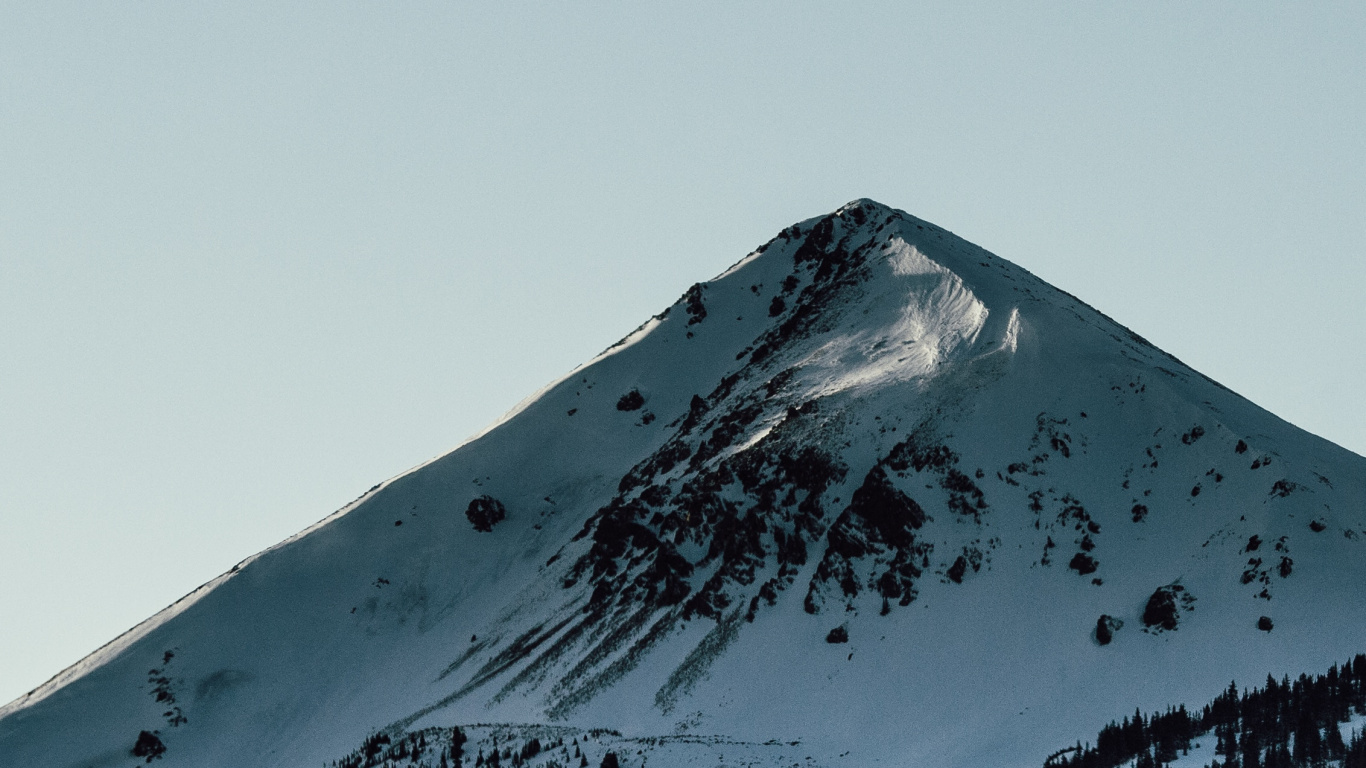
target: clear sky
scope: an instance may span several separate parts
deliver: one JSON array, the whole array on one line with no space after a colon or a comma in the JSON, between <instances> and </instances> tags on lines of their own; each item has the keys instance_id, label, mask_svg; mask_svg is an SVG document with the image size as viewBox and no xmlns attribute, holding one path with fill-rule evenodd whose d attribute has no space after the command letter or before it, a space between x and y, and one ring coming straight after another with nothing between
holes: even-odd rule
<instances>
[{"instance_id":1,"label":"clear sky","mask_svg":"<svg viewBox=\"0 0 1366 768\"><path fill-rule=\"evenodd\" d=\"M1366 319L1366 4L1350 3L687 3L670 10L654 3L42 3L0 3L0 700L8 701L240 560L321 518L377 482L445 451L790 224L865 195L930 220L1036 272L1265 408L1359 453L1366 453Z\"/></svg>"}]
</instances>

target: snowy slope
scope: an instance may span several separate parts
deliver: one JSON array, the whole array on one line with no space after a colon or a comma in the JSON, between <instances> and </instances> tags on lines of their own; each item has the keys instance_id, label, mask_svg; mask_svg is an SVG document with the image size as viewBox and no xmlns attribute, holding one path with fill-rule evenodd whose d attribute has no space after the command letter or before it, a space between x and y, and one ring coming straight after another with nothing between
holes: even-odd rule
<instances>
[{"instance_id":1,"label":"snowy slope","mask_svg":"<svg viewBox=\"0 0 1366 768\"><path fill-rule=\"evenodd\" d=\"M441 735L451 724L508 724L506 733L578 734L618 745L623 765L1031 765L1129 711L1206 700L1236 680L1317 670L1366 648L1366 460L1269 415L1029 273L928 223L865 199L795 225L461 447L376 489L315 527L245 562L0 711L0 765L127 766L140 731L157 731L168 766L313 765L343 758L372 733ZM498 501L507 518L479 532L465 512L481 496ZM1155 591L1168 589L1175 629L1143 622ZM1108 645L1096 640L1102 615L1114 629Z\"/></svg>"}]
</instances>

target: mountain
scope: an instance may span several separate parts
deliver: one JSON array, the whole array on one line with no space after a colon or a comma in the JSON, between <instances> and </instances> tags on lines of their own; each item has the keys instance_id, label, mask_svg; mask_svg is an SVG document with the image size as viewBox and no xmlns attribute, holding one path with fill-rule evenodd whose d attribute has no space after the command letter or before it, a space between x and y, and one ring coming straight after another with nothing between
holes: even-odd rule
<instances>
[{"instance_id":1,"label":"mountain","mask_svg":"<svg viewBox=\"0 0 1366 768\"><path fill-rule=\"evenodd\" d=\"M714 280L694 285L672 306L448 455L381 484L313 527L233 568L0 711L0 761L6 765L115 766L162 760L175 766L441 765L462 736L464 762L597 766L610 751L621 765L1032 766L1133 710L1209 701L1236 681L1320 671L1366 648L1366 459L1291 426L1188 367L1082 302L943 229L866 199L789 227Z\"/></svg>"}]
</instances>

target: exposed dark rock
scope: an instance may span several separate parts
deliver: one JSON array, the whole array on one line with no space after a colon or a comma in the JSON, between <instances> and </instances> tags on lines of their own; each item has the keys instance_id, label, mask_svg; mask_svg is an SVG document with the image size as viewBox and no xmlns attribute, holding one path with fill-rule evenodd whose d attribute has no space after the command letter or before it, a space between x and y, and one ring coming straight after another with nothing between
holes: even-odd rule
<instances>
[{"instance_id":1,"label":"exposed dark rock","mask_svg":"<svg viewBox=\"0 0 1366 768\"><path fill-rule=\"evenodd\" d=\"M679 434L687 434L699 424L708 411L709 407L706 401L698 395L694 394L690 401L689 410L682 423L679 430Z\"/></svg>"},{"instance_id":2,"label":"exposed dark rock","mask_svg":"<svg viewBox=\"0 0 1366 768\"><path fill-rule=\"evenodd\" d=\"M856 208L824 217L816 223L793 255L795 274L810 273L811 280L787 309L787 317L783 322L760 337L750 356L751 363L763 362L774 351L794 339L807 336L828 320L823 311L845 288L857 284L865 273L866 253L875 246L872 240L851 252L846 248L850 229L845 219L856 221L863 212ZM790 277L784 284L784 294L794 289L799 282Z\"/></svg>"},{"instance_id":3,"label":"exposed dark rock","mask_svg":"<svg viewBox=\"0 0 1366 768\"><path fill-rule=\"evenodd\" d=\"M917 542L913 532L924 524L928 518L919 504L893 485L881 465L876 465L868 474L846 508L828 531L826 552L811 581L806 604L807 612L817 613L816 593L827 583L836 583L847 598L857 596L863 587L855 572L854 561L876 555L882 573L875 582L880 595L906 606L915 596L914 582L922 575L932 544Z\"/></svg>"},{"instance_id":4,"label":"exposed dark rock","mask_svg":"<svg viewBox=\"0 0 1366 768\"><path fill-rule=\"evenodd\" d=\"M1050 536L1048 536L1044 545L1043 552L1040 560L1040 564L1045 565L1051 565L1051 550L1056 547L1056 544Z\"/></svg>"},{"instance_id":5,"label":"exposed dark rock","mask_svg":"<svg viewBox=\"0 0 1366 768\"><path fill-rule=\"evenodd\" d=\"M967 559L960 554L955 560L948 570L946 574L949 579L955 583L962 583L967 567Z\"/></svg>"},{"instance_id":6,"label":"exposed dark rock","mask_svg":"<svg viewBox=\"0 0 1366 768\"><path fill-rule=\"evenodd\" d=\"M1178 629L1180 609L1193 610L1194 599L1181 584L1171 584L1159 588L1151 595L1146 604L1142 616L1143 623L1149 631L1172 631Z\"/></svg>"},{"instance_id":7,"label":"exposed dark rock","mask_svg":"<svg viewBox=\"0 0 1366 768\"><path fill-rule=\"evenodd\" d=\"M156 733L143 730L139 734L131 751L132 756L144 758L147 763L160 758L167 751L164 744Z\"/></svg>"},{"instance_id":8,"label":"exposed dark rock","mask_svg":"<svg viewBox=\"0 0 1366 768\"><path fill-rule=\"evenodd\" d=\"M780 372L765 383L764 387L766 396L773 399L791 380L794 376L796 372L796 368L789 368Z\"/></svg>"},{"instance_id":9,"label":"exposed dark rock","mask_svg":"<svg viewBox=\"0 0 1366 768\"><path fill-rule=\"evenodd\" d=\"M732 444L744 431L746 427L763 413L763 404L756 403L745 407L735 409L717 419L708 438L700 444L690 460L690 467L696 469L709 459L719 454Z\"/></svg>"},{"instance_id":10,"label":"exposed dark rock","mask_svg":"<svg viewBox=\"0 0 1366 768\"><path fill-rule=\"evenodd\" d=\"M1203 427L1196 425L1189 431L1181 436L1182 443L1186 445L1191 445L1201 438L1206 433Z\"/></svg>"},{"instance_id":11,"label":"exposed dark rock","mask_svg":"<svg viewBox=\"0 0 1366 768\"><path fill-rule=\"evenodd\" d=\"M1068 567L1081 575L1088 575L1095 572L1098 568L1098 561L1083 552L1078 552L1072 557Z\"/></svg>"},{"instance_id":12,"label":"exposed dark rock","mask_svg":"<svg viewBox=\"0 0 1366 768\"><path fill-rule=\"evenodd\" d=\"M969 476L955 468L950 467L946 470L945 475L940 482L941 486L950 492L947 505L950 510L960 515L979 518L981 510L987 509L983 492L972 480Z\"/></svg>"},{"instance_id":13,"label":"exposed dark rock","mask_svg":"<svg viewBox=\"0 0 1366 768\"><path fill-rule=\"evenodd\" d=\"M467 508L465 513L475 530L481 532L491 532L494 526L506 518L506 510L503 504L493 497L487 495L483 495L471 501Z\"/></svg>"},{"instance_id":14,"label":"exposed dark rock","mask_svg":"<svg viewBox=\"0 0 1366 768\"><path fill-rule=\"evenodd\" d=\"M866 522L876 534L876 541L898 548L909 546L912 540L911 531L922 527L927 518L921 506L913 499L893 486L882 467L876 465L867 475L864 482L854 493L848 508L849 512Z\"/></svg>"},{"instance_id":15,"label":"exposed dark rock","mask_svg":"<svg viewBox=\"0 0 1366 768\"><path fill-rule=\"evenodd\" d=\"M1287 479L1282 479L1275 482L1270 492L1271 496L1283 498L1298 490L1302 490L1303 486Z\"/></svg>"},{"instance_id":16,"label":"exposed dark rock","mask_svg":"<svg viewBox=\"0 0 1366 768\"><path fill-rule=\"evenodd\" d=\"M1068 426L1068 419L1057 419L1040 412L1036 418L1036 427L1035 434L1030 446L1030 450L1037 450L1046 442L1051 449L1066 458L1070 458L1071 450L1072 436L1061 428ZM1041 457L1035 457L1036 463Z\"/></svg>"},{"instance_id":17,"label":"exposed dark rock","mask_svg":"<svg viewBox=\"0 0 1366 768\"><path fill-rule=\"evenodd\" d=\"M1178 623L1178 614L1175 597L1170 588L1163 587L1154 592L1146 604L1142 618L1145 625L1149 627L1158 627L1168 630L1175 630Z\"/></svg>"},{"instance_id":18,"label":"exposed dark rock","mask_svg":"<svg viewBox=\"0 0 1366 768\"><path fill-rule=\"evenodd\" d=\"M1094 632L1097 643L1103 646L1112 642L1114 634L1122 627L1124 622L1120 619L1104 614L1102 614L1097 621Z\"/></svg>"},{"instance_id":19,"label":"exposed dark rock","mask_svg":"<svg viewBox=\"0 0 1366 768\"><path fill-rule=\"evenodd\" d=\"M657 534L638 520L648 514L648 508L639 501L622 502L619 497L598 513L589 525L596 521L591 550L574 565L566 584L574 583L588 572L596 586L590 600L590 608L601 610L613 602L641 601L649 605L672 605L682 601L690 591L686 579L692 573L693 565L679 554L673 544L662 540ZM646 564L633 581L625 581L627 573L621 567L622 559Z\"/></svg>"},{"instance_id":20,"label":"exposed dark rock","mask_svg":"<svg viewBox=\"0 0 1366 768\"><path fill-rule=\"evenodd\" d=\"M689 316L688 326L700 323L707 317L707 311L702 300L703 287L699 282L688 289L682 299L685 303L685 310Z\"/></svg>"},{"instance_id":21,"label":"exposed dark rock","mask_svg":"<svg viewBox=\"0 0 1366 768\"><path fill-rule=\"evenodd\" d=\"M651 483L658 474L668 473L679 463L688 459L692 454L692 447L685 441L676 438L665 443L662 447L623 476L618 485L618 492L624 495L635 488Z\"/></svg>"},{"instance_id":22,"label":"exposed dark rock","mask_svg":"<svg viewBox=\"0 0 1366 768\"><path fill-rule=\"evenodd\" d=\"M642 394L636 389L633 389L622 396L618 401L616 405L617 410L626 412L638 410L645 404L645 400Z\"/></svg>"},{"instance_id":23,"label":"exposed dark rock","mask_svg":"<svg viewBox=\"0 0 1366 768\"><path fill-rule=\"evenodd\" d=\"M917 472L921 472L927 469L943 472L958 462L959 456L945 445L920 445L913 436L895 446L884 461L888 469L900 472L910 468Z\"/></svg>"}]
</instances>

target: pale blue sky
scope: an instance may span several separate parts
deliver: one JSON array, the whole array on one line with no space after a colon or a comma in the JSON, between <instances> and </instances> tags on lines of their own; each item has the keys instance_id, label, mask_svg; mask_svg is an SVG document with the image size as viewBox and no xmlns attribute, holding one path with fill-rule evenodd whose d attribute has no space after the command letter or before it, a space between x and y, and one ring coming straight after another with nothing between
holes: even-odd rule
<instances>
[{"instance_id":1,"label":"pale blue sky","mask_svg":"<svg viewBox=\"0 0 1366 768\"><path fill-rule=\"evenodd\" d=\"M866 195L942 225L1057 284L1271 411L1360 453L1366 452L1362 305L1366 286L1366 11L1360 3L942 4L689 3L672 11L650 4L210 4L142 3L0 4L0 700L9 700L246 556L306 526L380 481L446 450L791 223Z\"/></svg>"}]
</instances>

